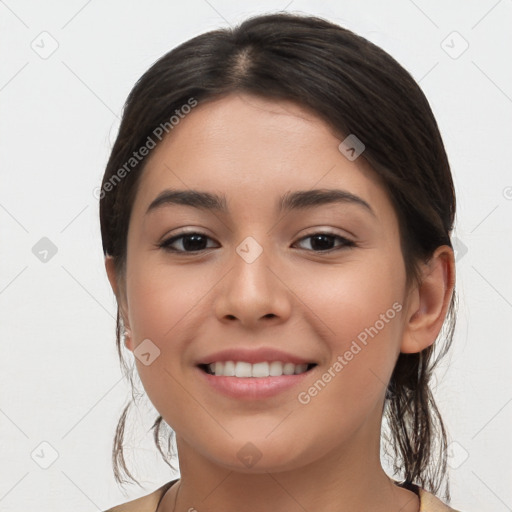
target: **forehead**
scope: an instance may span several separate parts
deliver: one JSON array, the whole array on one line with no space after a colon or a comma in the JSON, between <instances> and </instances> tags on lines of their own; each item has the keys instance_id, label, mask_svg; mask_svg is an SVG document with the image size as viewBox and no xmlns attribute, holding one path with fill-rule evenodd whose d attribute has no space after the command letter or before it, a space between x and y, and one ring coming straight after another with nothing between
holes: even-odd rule
<instances>
[{"instance_id":1,"label":"forehead","mask_svg":"<svg viewBox=\"0 0 512 512\"><path fill-rule=\"evenodd\" d=\"M140 182L134 208L140 214L160 192L166 188L199 189L219 193L228 197L228 208L245 208L250 203L274 207L276 198L289 190L321 188L340 188L362 197L376 209L390 207L381 183L363 157L350 161L337 149L344 136L336 134L330 126L310 111L292 102L272 100L244 94L234 94L222 98L201 103L185 116L179 122L149 156Z\"/></svg>"}]
</instances>

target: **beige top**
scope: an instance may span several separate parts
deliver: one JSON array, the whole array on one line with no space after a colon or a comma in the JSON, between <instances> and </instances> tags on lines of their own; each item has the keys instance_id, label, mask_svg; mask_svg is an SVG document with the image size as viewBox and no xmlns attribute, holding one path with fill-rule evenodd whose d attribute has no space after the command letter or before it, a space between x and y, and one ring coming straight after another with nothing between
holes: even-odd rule
<instances>
[{"instance_id":1,"label":"beige top","mask_svg":"<svg viewBox=\"0 0 512 512\"><path fill-rule=\"evenodd\" d=\"M152 493L112 508L103 512L155 512L166 491L179 480L177 479L165 484ZM417 486L413 486L410 490L414 492L419 496L420 502L420 512L459 512L440 501L436 496Z\"/></svg>"}]
</instances>

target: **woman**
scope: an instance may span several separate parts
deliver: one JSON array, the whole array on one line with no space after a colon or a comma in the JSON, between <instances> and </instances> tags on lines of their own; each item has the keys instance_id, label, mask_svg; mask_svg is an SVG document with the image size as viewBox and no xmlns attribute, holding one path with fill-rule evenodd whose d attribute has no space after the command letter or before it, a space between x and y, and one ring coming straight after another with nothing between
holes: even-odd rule
<instances>
[{"instance_id":1,"label":"woman","mask_svg":"<svg viewBox=\"0 0 512 512\"><path fill-rule=\"evenodd\" d=\"M344 28L315 17L278 14L250 18L236 28L213 31L191 39L162 57L141 77L127 99L120 130L105 171L100 196L100 218L107 273L118 303L117 341L120 357L122 341L134 353L136 366L147 395L160 414L154 425L156 446L167 461L160 444L161 427L170 426L175 434L181 475L149 495L110 510L159 512L255 510L294 511L448 511L449 489L436 498L446 477L446 434L428 384L434 366L450 345L454 327L455 267L450 237L455 213L455 194L446 153L429 104L412 77L386 52ZM116 478L120 481L119 467L133 479L124 461L122 446L127 408L119 423L113 450ZM401 481L391 479L380 465L381 436L393 453L393 469ZM445 343L435 360L432 350L445 322Z\"/></svg>"}]
</instances>

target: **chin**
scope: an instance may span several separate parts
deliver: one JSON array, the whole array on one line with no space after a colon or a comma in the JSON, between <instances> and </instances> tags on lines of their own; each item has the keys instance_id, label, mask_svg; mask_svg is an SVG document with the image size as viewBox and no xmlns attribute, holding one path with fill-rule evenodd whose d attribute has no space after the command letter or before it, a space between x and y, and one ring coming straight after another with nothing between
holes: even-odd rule
<instances>
[{"instance_id":1,"label":"chin","mask_svg":"<svg viewBox=\"0 0 512 512\"><path fill-rule=\"evenodd\" d=\"M251 441L249 436L242 436L240 440L231 440L227 443L217 443L210 439L203 453L211 462L228 470L248 474L262 474L272 472L282 472L297 469L313 461L306 460L307 456L303 451L297 453L298 443L292 441L293 437L287 442L283 443L281 439L276 442L270 441L261 435ZM215 446L215 451L211 450Z\"/></svg>"}]
</instances>

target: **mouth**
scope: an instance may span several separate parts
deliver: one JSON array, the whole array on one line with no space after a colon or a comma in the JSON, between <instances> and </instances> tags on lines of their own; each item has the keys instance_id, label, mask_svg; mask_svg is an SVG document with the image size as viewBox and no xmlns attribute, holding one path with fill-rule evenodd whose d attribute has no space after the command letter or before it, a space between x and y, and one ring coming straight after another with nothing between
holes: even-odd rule
<instances>
[{"instance_id":1,"label":"mouth","mask_svg":"<svg viewBox=\"0 0 512 512\"><path fill-rule=\"evenodd\" d=\"M312 370L318 364L314 363L309 363L295 364L290 362L272 361L264 361L253 363L242 361L234 361L218 361L206 364L199 364L198 367L205 373L217 377L231 377L256 379L261 378L290 376L304 374Z\"/></svg>"}]
</instances>

